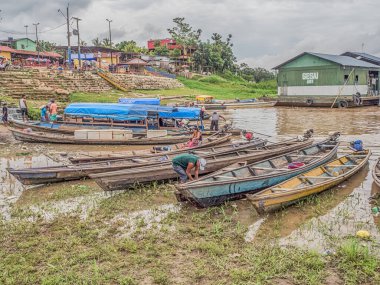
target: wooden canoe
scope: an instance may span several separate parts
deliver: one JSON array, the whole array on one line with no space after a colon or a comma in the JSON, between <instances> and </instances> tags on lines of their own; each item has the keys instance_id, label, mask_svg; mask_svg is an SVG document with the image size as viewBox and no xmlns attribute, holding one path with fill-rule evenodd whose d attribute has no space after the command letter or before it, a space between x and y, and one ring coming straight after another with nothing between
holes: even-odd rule
<instances>
[{"instance_id":1,"label":"wooden canoe","mask_svg":"<svg viewBox=\"0 0 380 285\"><path fill-rule=\"evenodd\" d=\"M286 181L264 190L256 194L248 195L247 196L259 213L275 210L293 203L310 195L316 194L336 186L351 177L364 167L368 161L371 154L370 150L361 152L354 152L322 165Z\"/></svg>"},{"instance_id":2,"label":"wooden canoe","mask_svg":"<svg viewBox=\"0 0 380 285\"><path fill-rule=\"evenodd\" d=\"M230 140L232 134L227 134L219 133L218 135L214 135L209 137L205 137L202 144L196 147L190 148L181 148L163 152L157 153L148 153L145 151L131 151L123 153L120 152L116 153L109 153L102 155L88 155L76 157L69 157L69 159L73 164L104 161L125 159L138 156L139 158L146 157L168 155L177 154L187 152L193 152L197 151L199 153L203 152L208 153L216 153L227 152L236 150L241 149L252 146L264 145L267 141L258 138L250 142L240 143L225 144Z\"/></svg>"},{"instance_id":3,"label":"wooden canoe","mask_svg":"<svg viewBox=\"0 0 380 285\"><path fill-rule=\"evenodd\" d=\"M256 192L281 182L329 161L336 156L338 145L338 141L328 139L311 146L268 159L243 166L237 167L231 166L194 181L176 185L176 187L179 192L177 196L181 201L187 200L200 207L206 207L219 205L229 200L242 198L244 194Z\"/></svg>"},{"instance_id":4,"label":"wooden canoe","mask_svg":"<svg viewBox=\"0 0 380 285\"><path fill-rule=\"evenodd\" d=\"M228 165L242 161L246 161L249 163L261 160L270 157L286 153L294 150L301 149L312 144L312 140L308 139L301 141L295 139L280 143L271 144L263 147L258 147L248 148L227 153L216 154L207 158L207 162L206 169L200 172L200 174L206 174L220 169ZM173 169L171 164L163 165L149 167L141 167L137 168L91 175L89 177L96 179L97 184L106 191L125 189L137 183L141 184L155 181L159 181L172 179L176 179L178 175Z\"/></svg>"},{"instance_id":5,"label":"wooden canoe","mask_svg":"<svg viewBox=\"0 0 380 285\"><path fill-rule=\"evenodd\" d=\"M25 185L31 185L49 183L53 183L86 178L91 174L106 172L151 165L170 164L172 158L176 155L175 151L174 153L162 154L146 156L136 156L115 160L85 163L73 165L68 165L49 167L29 168L21 169L7 168L8 172L15 176L19 181ZM207 158L218 153L224 153L230 151L237 151L232 147L228 147L226 146L223 148L216 149L211 147L210 152L203 151L198 154L196 150L191 150L195 154L201 155ZM261 147L265 145L266 141L261 140L254 143L236 146L236 148L240 147L242 149L257 146ZM229 139L230 135L226 134L221 137Z\"/></svg>"},{"instance_id":6,"label":"wooden canoe","mask_svg":"<svg viewBox=\"0 0 380 285\"><path fill-rule=\"evenodd\" d=\"M144 145L167 144L173 144L188 141L188 136L181 135L160 137L153 138L135 137L131 139L115 140L83 140L75 139L74 136L67 135L61 134L56 134L44 132L28 132L11 128L9 128L13 135L15 139L23 142L40 143L70 144L87 145Z\"/></svg>"},{"instance_id":7,"label":"wooden canoe","mask_svg":"<svg viewBox=\"0 0 380 285\"><path fill-rule=\"evenodd\" d=\"M375 166L373 167L372 174L375 184L380 188L380 157L376 162Z\"/></svg>"}]
</instances>

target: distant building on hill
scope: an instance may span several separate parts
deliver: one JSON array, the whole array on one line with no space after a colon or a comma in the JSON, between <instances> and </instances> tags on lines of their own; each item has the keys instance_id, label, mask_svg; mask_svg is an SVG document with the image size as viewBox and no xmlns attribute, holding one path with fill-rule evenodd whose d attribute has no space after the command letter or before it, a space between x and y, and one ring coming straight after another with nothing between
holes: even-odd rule
<instances>
[{"instance_id":1,"label":"distant building on hill","mask_svg":"<svg viewBox=\"0 0 380 285\"><path fill-rule=\"evenodd\" d=\"M164 39L152 39L148 40L147 46L149 51L154 51L158 45L162 47L165 46L169 49L167 50L181 49L181 46L176 44L176 41L173 39L168 38Z\"/></svg>"},{"instance_id":2,"label":"distant building on hill","mask_svg":"<svg viewBox=\"0 0 380 285\"><path fill-rule=\"evenodd\" d=\"M0 40L0 45L3 46L7 46L16 50L35 51L37 50L37 47L36 42L28 38L24 38L14 39L10 37L6 40Z\"/></svg>"},{"instance_id":3,"label":"distant building on hill","mask_svg":"<svg viewBox=\"0 0 380 285\"><path fill-rule=\"evenodd\" d=\"M155 51L157 47L161 47L166 46L169 51L178 50L181 52L178 56L171 56L171 63L176 71L183 70L184 68L188 68L188 67L193 64L191 62L191 58L194 53L197 49L194 47L187 47L185 51L181 45L177 44L175 40L170 38L167 38L163 39L154 39L148 40L147 44L149 52L150 51Z\"/></svg>"},{"instance_id":4,"label":"distant building on hill","mask_svg":"<svg viewBox=\"0 0 380 285\"><path fill-rule=\"evenodd\" d=\"M365 105L378 104L380 87L379 82L380 59L367 54L361 54L348 52L342 55L335 55L307 52L301 54L275 67L278 72L277 80L278 84L279 105L302 106L323 106L330 107L335 100L335 107L345 107Z\"/></svg>"}]
</instances>

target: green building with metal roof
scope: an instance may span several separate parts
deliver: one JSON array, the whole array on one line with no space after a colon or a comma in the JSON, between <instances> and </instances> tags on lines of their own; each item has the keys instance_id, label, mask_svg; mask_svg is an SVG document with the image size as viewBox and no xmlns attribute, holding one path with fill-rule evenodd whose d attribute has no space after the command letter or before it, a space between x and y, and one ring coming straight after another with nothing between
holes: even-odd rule
<instances>
[{"instance_id":1,"label":"green building with metal roof","mask_svg":"<svg viewBox=\"0 0 380 285\"><path fill-rule=\"evenodd\" d=\"M277 80L278 84L279 105L306 106L326 106L345 107L378 104L379 98L378 96L380 88L379 83L380 59L377 66L376 61L366 61L359 55L354 53L345 55L333 55L305 52L275 67L278 72Z\"/></svg>"}]
</instances>

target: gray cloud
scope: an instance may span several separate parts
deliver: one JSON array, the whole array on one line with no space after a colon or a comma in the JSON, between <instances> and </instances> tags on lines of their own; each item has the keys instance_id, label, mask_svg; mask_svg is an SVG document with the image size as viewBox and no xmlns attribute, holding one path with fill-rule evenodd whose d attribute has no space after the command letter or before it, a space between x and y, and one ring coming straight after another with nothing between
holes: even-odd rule
<instances>
[{"instance_id":1,"label":"gray cloud","mask_svg":"<svg viewBox=\"0 0 380 285\"><path fill-rule=\"evenodd\" d=\"M293 56L304 51L310 51L330 53L339 53L349 50L361 50L363 42L365 51L380 56L380 31L377 27L376 20L380 4L377 0L245 0L74 0L70 2L72 15L83 19L80 23L82 39L89 43L95 37L103 38L108 36L108 25L105 19L112 18L113 42L132 39L144 46L149 38L167 37L167 28L172 26L172 18L180 16L185 17L192 26L203 30L203 37L208 38L214 31L224 35L232 33L235 53L240 61L245 61L254 66L272 67ZM67 0L48 1L44 0L18 0L16 4L8 0L0 5L3 20L0 24L0 31L24 31L23 25L39 21L41 31L52 29L66 21L56 10L65 8ZM60 44L66 44L65 27L54 30L40 35L42 39L54 41ZM2 38L12 35L1 32Z\"/></svg>"}]
</instances>

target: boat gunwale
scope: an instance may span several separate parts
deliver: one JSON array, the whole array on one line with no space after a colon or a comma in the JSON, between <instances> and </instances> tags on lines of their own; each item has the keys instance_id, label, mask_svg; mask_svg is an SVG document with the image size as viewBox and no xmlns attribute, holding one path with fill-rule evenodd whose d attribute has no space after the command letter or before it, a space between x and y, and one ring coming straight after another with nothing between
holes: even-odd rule
<instances>
[{"instance_id":1,"label":"boat gunwale","mask_svg":"<svg viewBox=\"0 0 380 285\"><path fill-rule=\"evenodd\" d=\"M379 157L376 162L375 165L372 170L372 176L376 185L379 187L380 187L380 179L379 175L376 174L379 173L380 173L380 170L378 166L380 165L380 157ZM379 170L379 172L378 172L375 170Z\"/></svg>"}]
</instances>

